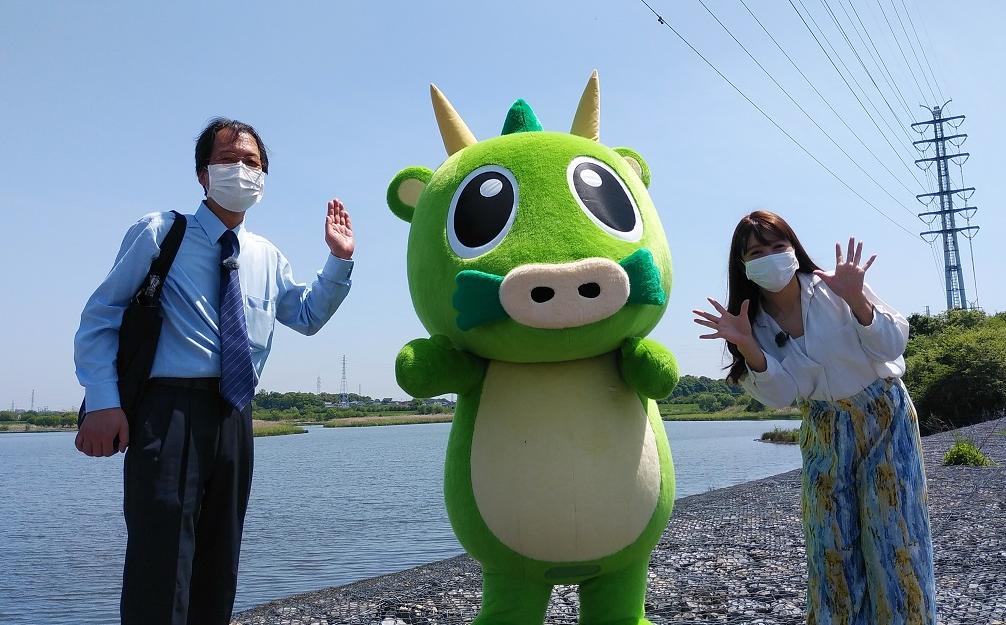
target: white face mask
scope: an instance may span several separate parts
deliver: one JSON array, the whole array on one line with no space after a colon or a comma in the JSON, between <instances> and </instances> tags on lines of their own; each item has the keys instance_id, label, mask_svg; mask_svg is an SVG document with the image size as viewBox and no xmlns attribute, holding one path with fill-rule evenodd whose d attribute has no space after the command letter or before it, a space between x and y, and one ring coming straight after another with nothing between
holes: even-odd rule
<instances>
[{"instance_id":1,"label":"white face mask","mask_svg":"<svg viewBox=\"0 0 1006 625\"><path fill-rule=\"evenodd\" d=\"M242 213L261 200L263 194L265 174L262 170L249 167L242 162L231 164L213 164L208 166L208 185L207 196L215 201L227 211Z\"/></svg>"},{"instance_id":2,"label":"white face mask","mask_svg":"<svg viewBox=\"0 0 1006 625\"><path fill-rule=\"evenodd\" d=\"M791 281L799 265L794 250L790 249L784 252L768 255L745 262L746 276L760 287L771 292L779 292Z\"/></svg>"}]
</instances>

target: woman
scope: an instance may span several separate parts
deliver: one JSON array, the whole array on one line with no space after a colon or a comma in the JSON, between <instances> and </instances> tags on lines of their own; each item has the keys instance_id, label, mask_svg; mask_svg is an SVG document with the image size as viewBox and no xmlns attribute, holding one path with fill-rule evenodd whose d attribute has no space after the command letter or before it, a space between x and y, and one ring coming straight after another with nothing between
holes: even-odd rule
<instances>
[{"instance_id":1,"label":"woman","mask_svg":"<svg viewBox=\"0 0 1006 625\"><path fill-rule=\"evenodd\" d=\"M828 274L813 263L787 222L771 212L757 211L743 218L734 231L730 250L728 307L708 299L718 314L696 310L695 322L715 331L699 338L725 339L733 360L727 377L765 405L783 408L798 400L804 415L799 439L803 458L803 519L808 555L808 623L936 624L935 587L925 479L916 413L901 379L909 327L904 317L880 300L864 282L864 275L876 259L875 255L861 265L863 243L850 239L844 260L841 245L836 244L836 269Z\"/></svg>"}]
</instances>

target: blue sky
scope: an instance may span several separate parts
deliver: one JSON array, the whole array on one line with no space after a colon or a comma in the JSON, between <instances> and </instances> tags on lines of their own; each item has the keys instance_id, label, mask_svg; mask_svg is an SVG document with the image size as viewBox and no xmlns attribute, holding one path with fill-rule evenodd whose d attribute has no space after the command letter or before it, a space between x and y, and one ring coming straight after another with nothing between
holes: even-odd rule
<instances>
[{"instance_id":1,"label":"blue sky","mask_svg":"<svg viewBox=\"0 0 1006 625\"><path fill-rule=\"evenodd\" d=\"M0 342L0 406L26 407L35 388L38 405L67 409L80 401L72 364L72 338L85 300L107 271L125 229L147 211L194 211L202 196L193 171L193 139L209 117L222 114L254 124L272 151L265 200L250 211L247 226L278 244L302 280L309 280L326 255L322 226L326 199L338 195L352 212L358 240L353 292L322 333L305 338L279 326L261 386L270 390L313 390L320 375L325 390L338 392L341 355L348 355L350 388L375 396L404 397L394 381L393 360L402 344L425 333L413 314L405 276L407 225L390 214L383 200L395 172L408 165L437 166L445 157L429 103L428 83L437 82L480 138L497 135L508 107L517 97L528 99L547 130L567 130L585 81L594 67L601 73L603 143L634 147L654 171L651 192L669 238L675 265L674 288L667 314L652 336L672 348L686 373L718 375L723 344L699 341L689 310L725 293L728 238L740 215L760 207L786 216L819 264L832 265L834 242L855 234L881 256L867 277L880 296L905 313L945 308L941 275L929 247L886 221L792 144L635 1L591 2L270 3L4 2L0 33L0 262L4 288ZM1006 55L1001 29L1006 8L996 1L959 3L943 24L934 20L948 5L934 0L907 0L953 112L967 114L966 182L977 188L975 259L981 303L987 311L1006 310L1006 295L1001 288L1004 178L997 169L1006 140L1001 74ZM801 79L736 0L706 2L815 119L884 186L913 212L917 185L850 94L786 0L747 0L760 19L864 141L912 189L910 194L879 166ZM852 187L914 233L924 226L858 171L779 91L694 0L651 3L744 91ZM927 117L915 86L874 1L853 0L918 121ZM818 0L805 2L864 86L870 85ZM907 136L894 142L905 162ZM879 0L894 20L891 0Z\"/></svg>"}]
</instances>

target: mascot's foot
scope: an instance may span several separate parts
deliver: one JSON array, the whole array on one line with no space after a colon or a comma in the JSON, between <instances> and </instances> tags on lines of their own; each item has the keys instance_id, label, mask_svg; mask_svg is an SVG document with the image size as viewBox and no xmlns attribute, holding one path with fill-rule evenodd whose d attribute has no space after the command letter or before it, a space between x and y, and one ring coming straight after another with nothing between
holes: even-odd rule
<instances>
[{"instance_id":1,"label":"mascot's foot","mask_svg":"<svg viewBox=\"0 0 1006 625\"><path fill-rule=\"evenodd\" d=\"M580 585L580 625L650 625L644 614L644 601L647 583L648 559L628 566L620 570L590 579Z\"/></svg>"},{"instance_id":2,"label":"mascot's foot","mask_svg":"<svg viewBox=\"0 0 1006 625\"><path fill-rule=\"evenodd\" d=\"M552 588L552 584L538 583L490 572L483 570L483 591L482 606L477 618L473 621L472 625L542 625L545 613Z\"/></svg>"},{"instance_id":3,"label":"mascot's foot","mask_svg":"<svg viewBox=\"0 0 1006 625\"><path fill-rule=\"evenodd\" d=\"M648 559L617 571L592 578L579 585L580 603L580 625L653 625L644 617L644 600L647 582ZM481 611L471 625L541 625L544 621L545 614L552 588L552 584L538 583L483 571L483 598Z\"/></svg>"}]
</instances>

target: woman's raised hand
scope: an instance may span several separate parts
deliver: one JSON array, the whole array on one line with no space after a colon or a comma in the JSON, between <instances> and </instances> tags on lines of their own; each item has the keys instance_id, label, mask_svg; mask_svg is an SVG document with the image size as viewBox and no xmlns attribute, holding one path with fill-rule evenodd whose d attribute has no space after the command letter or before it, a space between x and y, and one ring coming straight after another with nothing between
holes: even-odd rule
<instances>
[{"instance_id":1,"label":"woman's raised hand","mask_svg":"<svg viewBox=\"0 0 1006 625\"><path fill-rule=\"evenodd\" d=\"M751 324L748 315L750 300L743 301L738 315L733 315L713 298L707 298L710 303L716 310L720 316L698 310L692 310L697 317L693 319L694 323L713 329L714 333L702 335L698 338L705 339L714 339L721 338L737 346L749 345L754 342Z\"/></svg>"},{"instance_id":2,"label":"woman's raised hand","mask_svg":"<svg viewBox=\"0 0 1006 625\"><path fill-rule=\"evenodd\" d=\"M871 266L877 258L875 254L870 257L864 265L860 266L863 244L860 240L857 246L855 237L850 237L846 258L843 262L841 243L836 243L836 267L832 276L818 269L814 272L833 292L852 306L862 303L865 299L864 292L864 281L865 273Z\"/></svg>"}]
</instances>

